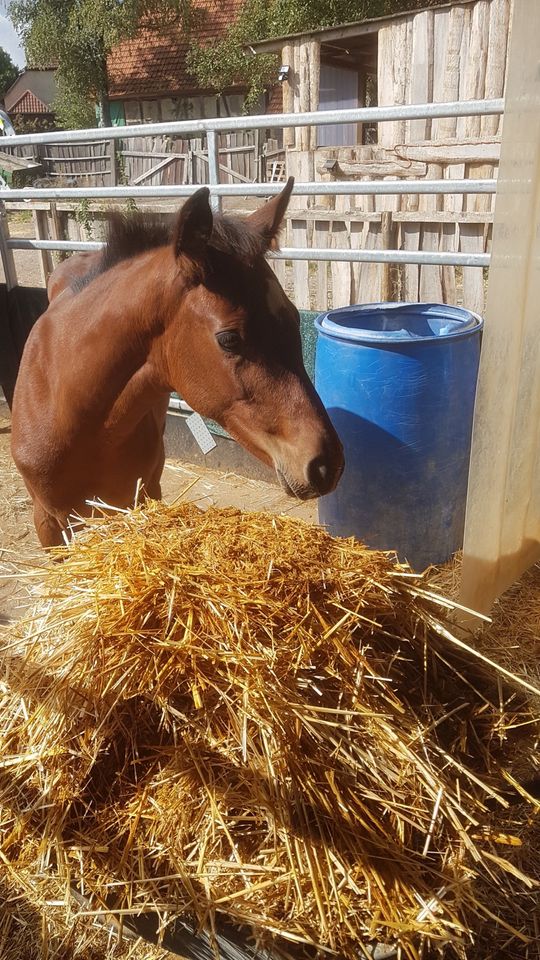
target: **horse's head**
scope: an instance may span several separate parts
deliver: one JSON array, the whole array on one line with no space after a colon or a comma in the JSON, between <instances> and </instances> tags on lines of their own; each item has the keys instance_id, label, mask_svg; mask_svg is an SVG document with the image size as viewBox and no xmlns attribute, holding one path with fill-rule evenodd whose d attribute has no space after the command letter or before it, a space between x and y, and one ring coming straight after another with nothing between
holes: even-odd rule
<instances>
[{"instance_id":1,"label":"horse's head","mask_svg":"<svg viewBox=\"0 0 540 960\"><path fill-rule=\"evenodd\" d=\"M282 192L244 221L212 215L207 187L198 191L183 205L174 228L173 247L178 272L173 287L175 294L164 338L170 384L197 412L218 422L251 453L275 469L284 489L303 500L328 493L336 486L343 469L343 448L305 369L302 356L298 313L265 260L265 254L275 243L294 183L291 178Z\"/></svg>"}]
</instances>

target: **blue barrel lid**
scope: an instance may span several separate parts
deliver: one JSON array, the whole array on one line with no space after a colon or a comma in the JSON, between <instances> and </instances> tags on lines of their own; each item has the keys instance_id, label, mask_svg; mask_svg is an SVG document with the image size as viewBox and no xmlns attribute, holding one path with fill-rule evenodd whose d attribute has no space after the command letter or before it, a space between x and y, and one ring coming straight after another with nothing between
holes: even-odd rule
<instances>
[{"instance_id":1,"label":"blue barrel lid","mask_svg":"<svg viewBox=\"0 0 540 960\"><path fill-rule=\"evenodd\" d=\"M479 316L463 308L438 303L388 303L363 304L337 309L321 315L314 321L318 331L335 338L359 342L380 342L389 343L401 341L431 341L443 338L456 337L470 334L482 328L483 321Z\"/></svg>"}]
</instances>

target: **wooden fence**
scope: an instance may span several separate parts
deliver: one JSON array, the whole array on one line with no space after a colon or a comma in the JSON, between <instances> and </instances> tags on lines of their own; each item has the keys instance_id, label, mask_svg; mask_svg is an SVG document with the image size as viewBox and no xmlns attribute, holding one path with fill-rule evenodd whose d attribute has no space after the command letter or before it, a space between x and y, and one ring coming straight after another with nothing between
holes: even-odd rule
<instances>
[{"instance_id":1,"label":"wooden fence","mask_svg":"<svg viewBox=\"0 0 540 960\"><path fill-rule=\"evenodd\" d=\"M481 314L485 305L485 273L483 268L362 262L286 261L272 261L272 268L298 308L308 310L325 310L353 304L385 301L440 302L462 305ZM286 225L287 246L338 249L451 251L465 253L491 252L492 217L485 214L469 214L462 216L435 211L429 217L423 212L388 211L340 214L336 212L310 210L301 215L287 217Z\"/></svg>"},{"instance_id":2,"label":"wooden fence","mask_svg":"<svg viewBox=\"0 0 540 960\"><path fill-rule=\"evenodd\" d=\"M505 88L512 0L478 0L467 3L425 10L387 21L377 32L378 106L503 97ZM494 199L490 194L402 195L293 199L287 236L288 246L445 251L472 253L490 252ZM286 154L287 172L305 180L490 179L498 176L502 119L498 116L400 120L378 124L376 145L317 149L312 141L315 128L298 128ZM485 283L482 269L409 265L400 268L377 264L321 263L296 262L288 267L280 264L275 267L294 289L296 304L301 308L339 307L350 303L394 299L462 303L472 310L483 312ZM299 134L306 130L311 138L302 145ZM316 48L305 55L318 56Z\"/></svg>"},{"instance_id":3,"label":"wooden fence","mask_svg":"<svg viewBox=\"0 0 540 960\"><path fill-rule=\"evenodd\" d=\"M171 136L136 137L118 141L97 138L100 131L96 130L96 140L82 144L47 144L34 147L5 147L6 151L18 156L36 159L43 166L43 178L63 185L84 186L146 185L203 184L208 183L208 153L205 138L187 139ZM284 155L275 139L261 137L260 131L241 131L233 133L220 134L218 138L221 183L263 182L284 177L284 169L279 169L280 176L276 177L276 159L283 159Z\"/></svg>"}]
</instances>

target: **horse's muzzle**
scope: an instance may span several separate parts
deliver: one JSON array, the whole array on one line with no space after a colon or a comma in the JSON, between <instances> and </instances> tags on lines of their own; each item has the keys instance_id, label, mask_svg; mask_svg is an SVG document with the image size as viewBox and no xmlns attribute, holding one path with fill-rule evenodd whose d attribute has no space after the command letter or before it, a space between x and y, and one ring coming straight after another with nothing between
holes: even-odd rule
<instances>
[{"instance_id":1,"label":"horse's muzzle","mask_svg":"<svg viewBox=\"0 0 540 960\"><path fill-rule=\"evenodd\" d=\"M276 465L276 471L280 484L288 495L301 500L313 499L330 493L337 485L342 475L344 467L344 461L342 453L339 458L330 459L320 455L312 459L307 466L305 479L294 478L283 465Z\"/></svg>"}]
</instances>

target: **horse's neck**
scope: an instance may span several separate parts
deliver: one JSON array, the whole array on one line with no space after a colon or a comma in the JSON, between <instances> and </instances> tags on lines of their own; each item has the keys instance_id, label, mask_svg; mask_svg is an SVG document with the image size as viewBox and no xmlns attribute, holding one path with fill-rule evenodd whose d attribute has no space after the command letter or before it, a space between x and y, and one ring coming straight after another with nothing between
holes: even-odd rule
<instances>
[{"instance_id":1,"label":"horse's neck","mask_svg":"<svg viewBox=\"0 0 540 960\"><path fill-rule=\"evenodd\" d=\"M160 365L160 351L157 345L161 335L160 309L163 305L165 280L159 276L157 264L140 263L151 258L151 253L132 262L120 265L92 283L69 303L60 305L66 326L72 323L73 337L71 341L69 362L61 373L65 398L77 416L83 412L87 422L116 429L122 424L125 429L168 392L168 387Z\"/></svg>"}]
</instances>

